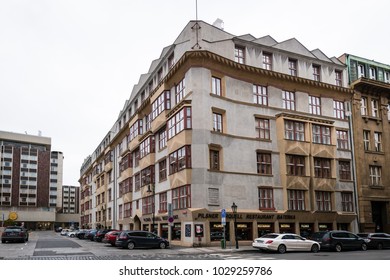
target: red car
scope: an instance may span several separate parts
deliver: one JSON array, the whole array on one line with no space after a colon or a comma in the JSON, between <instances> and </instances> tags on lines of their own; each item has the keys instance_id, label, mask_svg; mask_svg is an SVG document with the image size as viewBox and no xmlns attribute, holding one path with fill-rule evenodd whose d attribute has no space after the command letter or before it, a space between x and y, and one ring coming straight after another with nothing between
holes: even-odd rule
<instances>
[{"instance_id":1,"label":"red car","mask_svg":"<svg viewBox=\"0 0 390 280\"><path fill-rule=\"evenodd\" d=\"M110 244L113 246L115 246L116 237L119 235L121 231L117 230L113 230L108 232L107 232L102 240L103 243Z\"/></svg>"}]
</instances>

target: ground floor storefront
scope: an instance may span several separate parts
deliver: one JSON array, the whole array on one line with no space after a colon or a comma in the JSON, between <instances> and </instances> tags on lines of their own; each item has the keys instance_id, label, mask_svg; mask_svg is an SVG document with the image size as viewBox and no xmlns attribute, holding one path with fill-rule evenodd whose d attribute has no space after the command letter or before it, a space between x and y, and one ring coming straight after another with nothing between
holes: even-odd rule
<instances>
[{"instance_id":1,"label":"ground floor storefront","mask_svg":"<svg viewBox=\"0 0 390 280\"><path fill-rule=\"evenodd\" d=\"M139 223L135 224L123 225L129 229L139 229L153 231L159 235L171 241L172 244L187 246L215 246L220 244L222 240L226 240L226 247L238 240L239 244L248 245L256 238L270 232L289 233L295 233L307 237L313 232L317 231L332 230L348 230L353 232L357 232L357 222L356 215L352 213L323 212L289 211L261 212L257 210L251 211L240 211L236 214L226 211L224 215L221 211L209 211L206 209L187 209L182 211L178 211L172 218L172 223L168 222L168 217L163 215L154 217L154 227L152 218L148 216L138 218Z\"/></svg>"}]
</instances>

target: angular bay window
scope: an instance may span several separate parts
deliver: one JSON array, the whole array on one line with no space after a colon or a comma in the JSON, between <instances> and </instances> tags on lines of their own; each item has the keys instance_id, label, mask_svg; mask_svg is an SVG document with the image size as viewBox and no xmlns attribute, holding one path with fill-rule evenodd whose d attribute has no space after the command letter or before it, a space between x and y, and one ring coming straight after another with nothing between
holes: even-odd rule
<instances>
[{"instance_id":1,"label":"angular bay window","mask_svg":"<svg viewBox=\"0 0 390 280\"><path fill-rule=\"evenodd\" d=\"M305 210L305 191L301 190L288 190L288 209L291 210Z\"/></svg>"},{"instance_id":2,"label":"angular bay window","mask_svg":"<svg viewBox=\"0 0 390 280\"><path fill-rule=\"evenodd\" d=\"M287 175L294 176L305 176L305 158L304 156L292 155L286 155L287 173Z\"/></svg>"},{"instance_id":3,"label":"angular bay window","mask_svg":"<svg viewBox=\"0 0 390 280\"><path fill-rule=\"evenodd\" d=\"M182 131L186 129L191 129L191 107L184 107L169 119L167 128L168 132L168 140L170 139Z\"/></svg>"},{"instance_id":4,"label":"angular bay window","mask_svg":"<svg viewBox=\"0 0 390 280\"><path fill-rule=\"evenodd\" d=\"M331 178L331 160L327 158L314 158L314 169L315 177L318 178Z\"/></svg>"},{"instance_id":5,"label":"angular bay window","mask_svg":"<svg viewBox=\"0 0 390 280\"><path fill-rule=\"evenodd\" d=\"M171 102L170 97L171 95L169 90L162 92L152 104L152 120L153 120L164 111L167 110L171 109Z\"/></svg>"},{"instance_id":6,"label":"angular bay window","mask_svg":"<svg viewBox=\"0 0 390 280\"><path fill-rule=\"evenodd\" d=\"M179 187L172 190L172 206L173 210L189 208L191 207L191 186L189 185L184 185L186 186Z\"/></svg>"},{"instance_id":7,"label":"angular bay window","mask_svg":"<svg viewBox=\"0 0 390 280\"><path fill-rule=\"evenodd\" d=\"M191 168L191 146L187 145L189 146L184 146L181 148L175 151L169 155L169 173L170 175L180 171L187 168Z\"/></svg>"},{"instance_id":8,"label":"angular bay window","mask_svg":"<svg viewBox=\"0 0 390 280\"><path fill-rule=\"evenodd\" d=\"M151 153L154 153L155 151L155 137L153 136L151 136L145 139L145 140L141 142L140 147L140 158L142 158Z\"/></svg>"},{"instance_id":9,"label":"angular bay window","mask_svg":"<svg viewBox=\"0 0 390 280\"><path fill-rule=\"evenodd\" d=\"M289 120L285 120L285 139L290 140L301 141L305 141L305 134L304 123L296 121Z\"/></svg>"},{"instance_id":10,"label":"angular bay window","mask_svg":"<svg viewBox=\"0 0 390 280\"><path fill-rule=\"evenodd\" d=\"M313 143L330 145L331 143L331 138L330 127L326 126L318 125L314 125L314 123L312 127L313 137Z\"/></svg>"}]
</instances>

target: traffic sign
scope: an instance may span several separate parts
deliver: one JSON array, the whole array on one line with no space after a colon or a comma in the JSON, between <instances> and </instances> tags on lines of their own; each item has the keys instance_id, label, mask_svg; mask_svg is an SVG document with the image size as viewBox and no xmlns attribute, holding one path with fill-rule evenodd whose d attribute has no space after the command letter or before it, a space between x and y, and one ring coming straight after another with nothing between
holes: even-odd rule
<instances>
[{"instance_id":1,"label":"traffic sign","mask_svg":"<svg viewBox=\"0 0 390 280\"><path fill-rule=\"evenodd\" d=\"M226 218L226 211L227 210L223 209L221 211L221 216L222 218Z\"/></svg>"},{"instance_id":2,"label":"traffic sign","mask_svg":"<svg viewBox=\"0 0 390 280\"><path fill-rule=\"evenodd\" d=\"M221 222L224 227L226 224L226 211L227 210L223 209L221 211Z\"/></svg>"}]
</instances>

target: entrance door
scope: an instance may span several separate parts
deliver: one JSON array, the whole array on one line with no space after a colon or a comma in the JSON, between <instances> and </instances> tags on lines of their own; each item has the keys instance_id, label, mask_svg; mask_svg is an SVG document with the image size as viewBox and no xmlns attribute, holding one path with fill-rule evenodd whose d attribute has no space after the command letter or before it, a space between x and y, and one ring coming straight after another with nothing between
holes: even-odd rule
<instances>
[{"instance_id":1,"label":"entrance door","mask_svg":"<svg viewBox=\"0 0 390 280\"><path fill-rule=\"evenodd\" d=\"M375 225L375 231L378 232L383 232L384 228L384 224L385 224L387 219L386 214L386 204L385 202L373 201L371 202L372 212L372 221Z\"/></svg>"}]
</instances>

